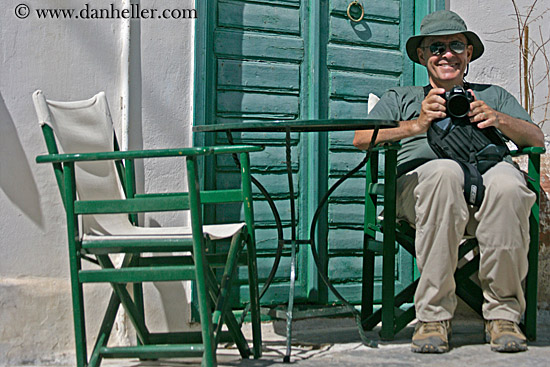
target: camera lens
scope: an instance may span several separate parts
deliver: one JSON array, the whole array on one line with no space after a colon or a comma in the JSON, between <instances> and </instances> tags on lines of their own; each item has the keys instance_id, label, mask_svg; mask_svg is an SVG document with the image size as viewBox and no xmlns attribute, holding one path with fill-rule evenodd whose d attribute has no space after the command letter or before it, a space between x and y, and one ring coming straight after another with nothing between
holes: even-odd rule
<instances>
[{"instance_id":1,"label":"camera lens","mask_svg":"<svg viewBox=\"0 0 550 367\"><path fill-rule=\"evenodd\" d=\"M470 102L467 97L463 94L454 94L448 99L447 104L447 111L451 117L460 118L467 116L470 108Z\"/></svg>"}]
</instances>

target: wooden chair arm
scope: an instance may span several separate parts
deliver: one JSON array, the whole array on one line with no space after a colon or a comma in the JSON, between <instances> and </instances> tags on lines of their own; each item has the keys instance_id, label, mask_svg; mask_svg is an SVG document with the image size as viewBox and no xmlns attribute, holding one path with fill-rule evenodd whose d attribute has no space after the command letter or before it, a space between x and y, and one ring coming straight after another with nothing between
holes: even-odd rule
<instances>
[{"instance_id":1,"label":"wooden chair arm","mask_svg":"<svg viewBox=\"0 0 550 367\"><path fill-rule=\"evenodd\" d=\"M511 155L515 157L516 156L527 154L539 154L537 155L544 154L547 150L543 147L526 147L524 148L523 148L511 151Z\"/></svg>"},{"instance_id":2,"label":"wooden chair arm","mask_svg":"<svg viewBox=\"0 0 550 367\"><path fill-rule=\"evenodd\" d=\"M234 145L230 146L194 147L181 148L179 149L158 149L146 150L124 151L96 152L90 153L56 154L41 155L36 158L36 163L62 163L88 161L117 160L128 159L158 158L169 157L194 156L203 155L228 154L260 151L264 149L262 146L244 145Z\"/></svg>"}]
</instances>

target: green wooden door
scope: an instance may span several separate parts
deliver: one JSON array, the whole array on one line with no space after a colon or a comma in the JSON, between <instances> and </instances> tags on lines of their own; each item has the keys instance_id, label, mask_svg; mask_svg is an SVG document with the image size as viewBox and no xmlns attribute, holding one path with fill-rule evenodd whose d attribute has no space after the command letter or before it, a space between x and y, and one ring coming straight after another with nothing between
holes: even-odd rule
<instances>
[{"instance_id":1,"label":"green wooden door","mask_svg":"<svg viewBox=\"0 0 550 367\"><path fill-rule=\"evenodd\" d=\"M249 120L264 120L366 117L369 92L381 95L388 87L414 84L415 73L413 65L404 55L404 40L413 33L418 12L433 10L431 2L417 4L412 0L363 0L365 19L356 23L349 20L346 13L350 0L210 0L197 2L199 17L196 29L195 124L207 124ZM331 279L346 298L354 303L359 301L360 289L364 180L362 173L348 180L332 197L317 227L317 242L318 250ZM353 132L292 134L292 164L297 207L298 235L301 239L309 238L309 227L318 202L329 186L361 160L364 155L352 146ZM276 133L242 133L234 136L235 141L266 144L266 151L252 155L253 173L275 199L284 227L285 238L290 238L290 210L285 161L284 135ZM257 191L255 206L257 229L258 263L261 281L265 280L273 264L277 241L274 218L266 202ZM325 302L334 300L318 278L309 248L302 246L298 252L296 299L303 302ZM281 304L288 300L289 256L286 250L274 282L262 300L262 304ZM229 182L237 174L233 161L227 160L206 163L204 172L217 171L224 177L207 183L212 186ZM398 284L410 282L413 276L412 258L399 252L396 276ZM226 136L220 135L196 135L196 144L227 144ZM229 220L238 215L238 208L210 213L211 220ZM246 299L247 291L243 288L240 294Z\"/></svg>"},{"instance_id":2,"label":"green wooden door","mask_svg":"<svg viewBox=\"0 0 550 367\"><path fill-rule=\"evenodd\" d=\"M413 68L402 52L404 46L403 41L413 30L413 2L405 0L397 1L362 1L365 8L365 19L358 23L349 22L346 12L350 0L333 0L329 20L329 32L326 50L329 85L328 94L328 114L330 118L355 117L365 117L369 92L379 96L388 88L399 85L411 85L413 81ZM363 229L363 221L365 182L363 173L347 180L330 201L328 213L328 261L329 275L342 295L347 299L358 302L361 291L361 276ZM351 144L354 132L337 132L331 133L328 140L329 160L329 182L333 183L360 162L364 155L358 153ZM402 251L397 254L396 289L402 282L405 286L411 281L413 273L412 262L409 255ZM335 298L329 293L328 297L331 301ZM376 265L381 268L381 261Z\"/></svg>"}]
</instances>

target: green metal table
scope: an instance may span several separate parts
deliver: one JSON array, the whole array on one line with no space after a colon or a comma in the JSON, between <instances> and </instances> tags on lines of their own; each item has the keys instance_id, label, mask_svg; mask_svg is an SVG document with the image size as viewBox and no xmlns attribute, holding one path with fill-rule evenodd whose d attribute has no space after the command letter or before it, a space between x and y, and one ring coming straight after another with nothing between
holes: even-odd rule
<instances>
[{"instance_id":1,"label":"green metal table","mask_svg":"<svg viewBox=\"0 0 550 367\"><path fill-rule=\"evenodd\" d=\"M316 223L323 207L332 193L341 183L361 169L369 159L370 148L367 152L365 159L328 189L326 193L320 202L312 220L309 239L298 239L296 232L296 212L291 162L291 132L321 132L363 130L374 130L372 140L375 141L380 128L393 128L398 126L398 122L391 120L359 119L318 119L312 120L256 121L193 126L193 132L225 132L230 144L233 144L232 132L285 132L286 164L290 198L291 230L291 239L284 239L281 220L276 205L263 185L256 179L252 178L254 184L265 197L275 218L279 242L273 267L260 293L260 298L264 295L277 271L284 245L291 245L291 259L289 301L286 312L287 328L287 349L283 362L290 362L294 293L296 273L296 245L310 245L313 258L320 277L330 290L353 312L355 308L344 299L331 284L319 263L319 259L315 245L315 231ZM370 343L362 332L362 327L358 327L364 342ZM236 159L236 165L240 164ZM373 147L373 142L369 145Z\"/></svg>"}]
</instances>

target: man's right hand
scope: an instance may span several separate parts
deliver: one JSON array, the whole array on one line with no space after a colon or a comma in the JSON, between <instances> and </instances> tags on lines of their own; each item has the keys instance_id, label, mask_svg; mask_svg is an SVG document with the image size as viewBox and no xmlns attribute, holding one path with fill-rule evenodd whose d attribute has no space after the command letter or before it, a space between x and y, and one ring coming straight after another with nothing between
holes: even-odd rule
<instances>
[{"instance_id":1,"label":"man's right hand","mask_svg":"<svg viewBox=\"0 0 550 367\"><path fill-rule=\"evenodd\" d=\"M446 101L441 95L445 93L445 89L441 88L432 88L421 104L421 111L416 123L419 134L427 132L432 122L435 120L441 119L446 117Z\"/></svg>"}]
</instances>

